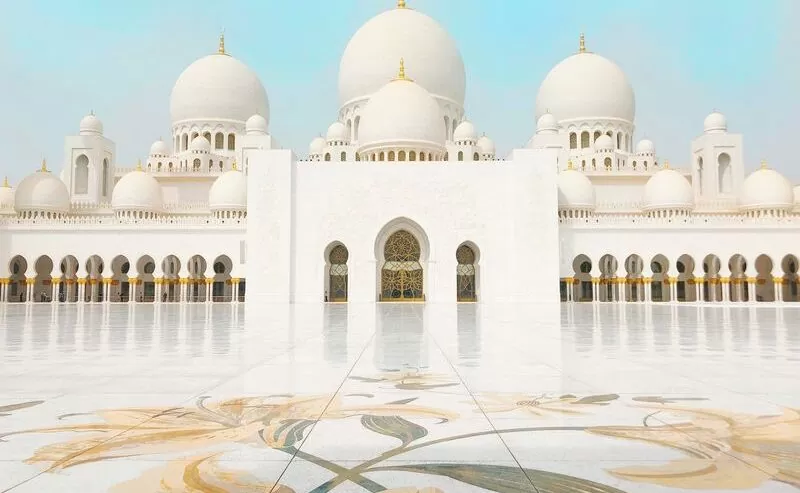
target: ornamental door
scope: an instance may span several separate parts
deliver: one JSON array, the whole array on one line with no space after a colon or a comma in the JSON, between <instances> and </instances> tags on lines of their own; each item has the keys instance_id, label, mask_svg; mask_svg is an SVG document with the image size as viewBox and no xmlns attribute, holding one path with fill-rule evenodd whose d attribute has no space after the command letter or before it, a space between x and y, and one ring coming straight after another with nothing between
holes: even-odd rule
<instances>
[{"instance_id":1,"label":"ornamental door","mask_svg":"<svg viewBox=\"0 0 800 493\"><path fill-rule=\"evenodd\" d=\"M329 272L329 287L326 301L333 302L346 302L348 298L348 269L347 262L350 254L344 245L338 245L332 249L329 255L329 261L330 265Z\"/></svg>"},{"instance_id":2,"label":"ornamental door","mask_svg":"<svg viewBox=\"0 0 800 493\"><path fill-rule=\"evenodd\" d=\"M462 245L457 250L456 255L458 264L457 269L457 302L477 302L476 283L475 252L467 245Z\"/></svg>"},{"instance_id":3,"label":"ornamental door","mask_svg":"<svg viewBox=\"0 0 800 493\"><path fill-rule=\"evenodd\" d=\"M391 235L384 246L384 262L381 273L381 301L424 301L423 284L423 270L419 261L421 253L419 242L409 231L401 230Z\"/></svg>"}]
</instances>

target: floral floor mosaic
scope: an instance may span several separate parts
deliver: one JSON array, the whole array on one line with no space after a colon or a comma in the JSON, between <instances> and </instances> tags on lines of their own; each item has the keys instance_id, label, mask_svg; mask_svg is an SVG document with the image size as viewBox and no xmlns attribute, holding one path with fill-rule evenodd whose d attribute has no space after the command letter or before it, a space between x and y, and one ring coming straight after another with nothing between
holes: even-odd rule
<instances>
[{"instance_id":1,"label":"floral floor mosaic","mask_svg":"<svg viewBox=\"0 0 800 493\"><path fill-rule=\"evenodd\" d=\"M0 316L0 491L25 492L336 492L500 492L579 493L800 491L800 306L462 305L327 305L253 308L192 305L134 306L5 306Z\"/></svg>"}]
</instances>

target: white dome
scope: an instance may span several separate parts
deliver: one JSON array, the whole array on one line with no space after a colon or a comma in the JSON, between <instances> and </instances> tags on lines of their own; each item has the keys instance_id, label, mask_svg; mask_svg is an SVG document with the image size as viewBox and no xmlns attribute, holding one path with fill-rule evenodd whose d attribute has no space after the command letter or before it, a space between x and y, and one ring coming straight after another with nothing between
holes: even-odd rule
<instances>
[{"instance_id":1,"label":"white dome","mask_svg":"<svg viewBox=\"0 0 800 493\"><path fill-rule=\"evenodd\" d=\"M546 111L537 121L536 132L539 133L554 133L558 131L558 125L554 115Z\"/></svg>"},{"instance_id":2,"label":"white dome","mask_svg":"<svg viewBox=\"0 0 800 493\"><path fill-rule=\"evenodd\" d=\"M334 121L329 127L326 134L326 139L328 143L339 142L349 142L349 137L348 132L346 127L343 123L339 121Z\"/></svg>"},{"instance_id":3,"label":"white dome","mask_svg":"<svg viewBox=\"0 0 800 493\"><path fill-rule=\"evenodd\" d=\"M464 103L466 82L464 64L456 44L446 31L434 20L416 10L408 8L397 8L382 13L368 21L351 38L341 58L339 73L339 99L342 106L354 100L366 99L383 87L396 74L397 62L402 56L412 70L415 80L437 100L462 107Z\"/></svg>"},{"instance_id":4,"label":"white dome","mask_svg":"<svg viewBox=\"0 0 800 493\"><path fill-rule=\"evenodd\" d=\"M266 135L268 132L268 123L266 119L259 114L254 114L247 119L245 126L245 130L247 135Z\"/></svg>"},{"instance_id":5,"label":"white dome","mask_svg":"<svg viewBox=\"0 0 800 493\"><path fill-rule=\"evenodd\" d=\"M586 52L580 52L567 58L554 67L548 74L541 85L536 100L536 119L548 112L552 113L558 122L593 119L604 119L621 120L628 123L633 123L635 114L635 99L633 90L624 72L613 62L597 54Z\"/></svg>"},{"instance_id":6,"label":"white dome","mask_svg":"<svg viewBox=\"0 0 800 493\"><path fill-rule=\"evenodd\" d=\"M70 196L67 188L63 181L49 172L43 164L42 170L29 175L22 180L15 191L15 208L17 212L30 211L66 213L70 211Z\"/></svg>"},{"instance_id":7,"label":"white dome","mask_svg":"<svg viewBox=\"0 0 800 493\"><path fill-rule=\"evenodd\" d=\"M694 202L694 194L690 183L682 174L675 170L668 168L664 168L656 173L649 179L645 185L643 195L643 210L668 209L692 209Z\"/></svg>"},{"instance_id":8,"label":"white dome","mask_svg":"<svg viewBox=\"0 0 800 493\"><path fill-rule=\"evenodd\" d=\"M251 116L257 113L269 121L269 105L266 92L257 75L242 62L226 54L217 53L200 58L183 71L173 87L170 102L170 112L173 125L186 121L229 121L243 123Z\"/></svg>"},{"instance_id":9,"label":"white dome","mask_svg":"<svg viewBox=\"0 0 800 493\"><path fill-rule=\"evenodd\" d=\"M245 173L235 169L226 172L219 176L212 185L209 192L209 203L211 211L229 210L244 211L247 207L247 183Z\"/></svg>"},{"instance_id":10,"label":"white dome","mask_svg":"<svg viewBox=\"0 0 800 493\"><path fill-rule=\"evenodd\" d=\"M162 193L160 184L154 177L138 168L137 169L124 175L117 183L114 187L112 194L112 209L117 210L143 211L150 212L159 212L162 207Z\"/></svg>"},{"instance_id":11,"label":"white dome","mask_svg":"<svg viewBox=\"0 0 800 493\"><path fill-rule=\"evenodd\" d=\"M79 135L103 135L103 125L99 118L94 115L94 113L90 113L90 114L83 117L80 123L79 130Z\"/></svg>"},{"instance_id":12,"label":"white dome","mask_svg":"<svg viewBox=\"0 0 800 493\"><path fill-rule=\"evenodd\" d=\"M711 133L723 133L727 131L727 121L725 116L721 113L717 111L714 111L705 118L704 123L704 132Z\"/></svg>"},{"instance_id":13,"label":"white dome","mask_svg":"<svg viewBox=\"0 0 800 493\"><path fill-rule=\"evenodd\" d=\"M476 145L479 149L481 154L486 155L490 155L494 156L496 151L494 142L490 138L483 134L478 140Z\"/></svg>"},{"instance_id":14,"label":"white dome","mask_svg":"<svg viewBox=\"0 0 800 493\"><path fill-rule=\"evenodd\" d=\"M595 150L600 151L613 151L614 147L613 141L609 136L604 134L598 137L595 141L594 146Z\"/></svg>"},{"instance_id":15,"label":"white dome","mask_svg":"<svg viewBox=\"0 0 800 493\"><path fill-rule=\"evenodd\" d=\"M473 124L470 121L466 120L459 124L456 128L454 132L454 136L453 140L457 142L467 141L470 142L475 142L477 138L477 132Z\"/></svg>"},{"instance_id":16,"label":"white dome","mask_svg":"<svg viewBox=\"0 0 800 493\"><path fill-rule=\"evenodd\" d=\"M14 209L14 197L15 195L14 190L8 183L7 178L3 184L0 188L0 214L6 213L13 213Z\"/></svg>"},{"instance_id":17,"label":"white dome","mask_svg":"<svg viewBox=\"0 0 800 493\"><path fill-rule=\"evenodd\" d=\"M316 155L321 155L324 151L326 144L326 140L321 137L315 137L311 142L309 146L309 155L315 156Z\"/></svg>"},{"instance_id":18,"label":"white dome","mask_svg":"<svg viewBox=\"0 0 800 493\"><path fill-rule=\"evenodd\" d=\"M372 96L362 112L359 141L363 150L386 146L420 147L433 150L443 151L446 139L446 132L442 112L438 104L424 88L404 76L391 81Z\"/></svg>"},{"instance_id":19,"label":"white dome","mask_svg":"<svg viewBox=\"0 0 800 493\"><path fill-rule=\"evenodd\" d=\"M770 209L789 209L793 207L795 198L791 183L782 175L774 170L762 165L762 168L751 173L743 182L740 203L741 208L745 210Z\"/></svg>"},{"instance_id":20,"label":"white dome","mask_svg":"<svg viewBox=\"0 0 800 493\"><path fill-rule=\"evenodd\" d=\"M793 192L794 198L794 202L795 206L799 206L800 208L800 185L796 185L798 186L795 186Z\"/></svg>"},{"instance_id":21,"label":"white dome","mask_svg":"<svg viewBox=\"0 0 800 493\"><path fill-rule=\"evenodd\" d=\"M159 139L152 144L150 150L150 156L168 156L171 154L170 150L167 145L164 141Z\"/></svg>"},{"instance_id":22,"label":"white dome","mask_svg":"<svg viewBox=\"0 0 800 493\"><path fill-rule=\"evenodd\" d=\"M199 135L194 138L190 144L189 149L191 151L198 152L209 153L211 149L211 144L203 135Z\"/></svg>"},{"instance_id":23,"label":"white dome","mask_svg":"<svg viewBox=\"0 0 800 493\"><path fill-rule=\"evenodd\" d=\"M557 178L558 188L558 208L563 209L594 210L595 206L595 194L593 186L590 180L581 171L570 168L559 173Z\"/></svg>"},{"instance_id":24,"label":"white dome","mask_svg":"<svg viewBox=\"0 0 800 493\"><path fill-rule=\"evenodd\" d=\"M650 140L646 139L642 139L637 143L636 150L637 154L655 154L655 148L654 143Z\"/></svg>"}]
</instances>

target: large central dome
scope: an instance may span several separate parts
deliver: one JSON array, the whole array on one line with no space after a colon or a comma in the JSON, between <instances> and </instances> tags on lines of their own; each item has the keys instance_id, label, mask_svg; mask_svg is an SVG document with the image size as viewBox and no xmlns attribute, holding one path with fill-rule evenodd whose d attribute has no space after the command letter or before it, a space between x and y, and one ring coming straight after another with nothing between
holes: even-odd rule
<instances>
[{"instance_id":1,"label":"large central dome","mask_svg":"<svg viewBox=\"0 0 800 493\"><path fill-rule=\"evenodd\" d=\"M429 17L410 8L401 0L397 8L378 15L361 27L350 40L341 59L339 75L339 97L341 105L368 98L384 86L396 73L398 59L404 58L407 65L413 68L415 81L437 99L463 107L465 95L465 70L462 58L454 41L438 23Z\"/></svg>"},{"instance_id":2,"label":"large central dome","mask_svg":"<svg viewBox=\"0 0 800 493\"><path fill-rule=\"evenodd\" d=\"M582 37L580 52L563 60L550 71L541 85L536 100L536 119L549 112L554 115L559 123L583 120L610 119L633 123L635 114L635 99L633 90L624 72L613 62L599 55L585 51Z\"/></svg>"},{"instance_id":3,"label":"large central dome","mask_svg":"<svg viewBox=\"0 0 800 493\"><path fill-rule=\"evenodd\" d=\"M219 52L202 58L191 64L179 77L173 88L170 101L170 111L173 125L188 121L231 121L243 123L255 113L269 119L269 106L266 92L257 75L242 62L224 52L224 39L221 39Z\"/></svg>"}]
</instances>

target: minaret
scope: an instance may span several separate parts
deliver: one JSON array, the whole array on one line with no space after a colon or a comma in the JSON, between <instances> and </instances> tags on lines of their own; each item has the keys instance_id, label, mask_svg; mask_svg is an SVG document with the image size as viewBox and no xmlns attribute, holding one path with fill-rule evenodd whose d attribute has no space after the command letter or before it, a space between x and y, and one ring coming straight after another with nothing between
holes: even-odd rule
<instances>
[{"instance_id":1,"label":"minaret","mask_svg":"<svg viewBox=\"0 0 800 493\"><path fill-rule=\"evenodd\" d=\"M97 204L110 202L112 192L115 182L115 143L103 135L103 124L92 111L81 120L78 135L66 136L65 141L65 155L63 179L72 197L80 202L88 204ZM43 162L43 172L47 168Z\"/></svg>"}]
</instances>

